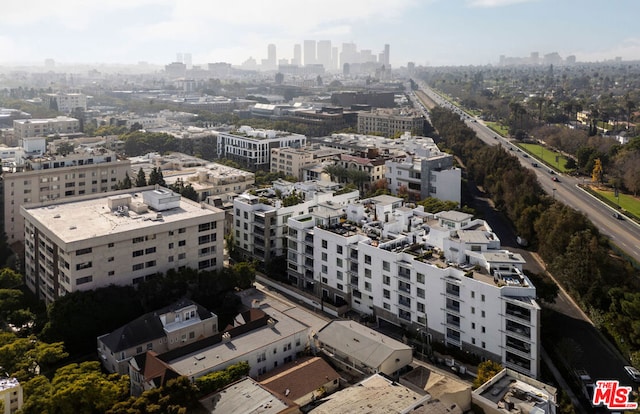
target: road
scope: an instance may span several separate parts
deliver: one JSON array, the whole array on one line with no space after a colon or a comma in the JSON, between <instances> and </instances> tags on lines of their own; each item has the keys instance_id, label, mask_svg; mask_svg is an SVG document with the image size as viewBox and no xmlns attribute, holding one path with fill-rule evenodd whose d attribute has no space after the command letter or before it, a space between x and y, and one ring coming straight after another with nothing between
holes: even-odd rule
<instances>
[{"instance_id":1,"label":"road","mask_svg":"<svg viewBox=\"0 0 640 414\"><path fill-rule=\"evenodd\" d=\"M490 146L500 145L517 157L522 165L533 171L545 192L570 207L585 214L602 234L606 236L617 246L640 264L640 225L629 219L620 220L614 217L615 209L601 202L585 191L579 185L589 184L589 179L584 177L575 177L563 174L554 169L544 165L541 161L533 158L536 154L525 154L507 138L502 137L485 125L483 121L467 114L449 103L428 87L421 85L422 91L433 101L458 113L468 126L474 130L479 138ZM534 167L533 162L538 163L538 167ZM558 180L553 182L554 177Z\"/></svg>"},{"instance_id":2,"label":"road","mask_svg":"<svg viewBox=\"0 0 640 414\"><path fill-rule=\"evenodd\" d=\"M483 124L481 120L474 118L451 106L438 95L428 89L423 89L434 102L458 112L468 126L475 130L479 138L489 145L501 145L519 159L521 164L534 171L544 190L550 195L577 210L586 214L602 233L607 235L620 247L638 260L640 256L640 228L629 220L619 220L612 217L613 210L581 189L582 179L563 175L542 165L538 160L532 160L531 155L526 156L507 139L502 138ZM637 387L622 368L629 363L600 333L567 293L562 288L554 304L542 304L551 311L543 329L552 337L561 338L567 343L557 344L559 349L567 348L565 358L569 364L576 368L584 368L590 373L593 379L619 379L623 385ZM481 194L475 193L475 208L481 212L501 241L502 246L512 251L522 254L526 261L525 268L535 273L544 273L547 268L537 255L519 247L511 223L499 212L494 209L490 201ZM591 412L606 412L599 409L592 409L585 399L582 404ZM531 162L536 162L541 165L535 168ZM553 177L557 177L559 181L553 181Z\"/></svg>"}]
</instances>

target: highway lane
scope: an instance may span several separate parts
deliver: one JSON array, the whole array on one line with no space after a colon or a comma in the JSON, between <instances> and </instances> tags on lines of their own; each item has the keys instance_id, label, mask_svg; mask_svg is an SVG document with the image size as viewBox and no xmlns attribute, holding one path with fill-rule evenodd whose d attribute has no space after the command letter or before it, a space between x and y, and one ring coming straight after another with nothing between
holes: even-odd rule
<instances>
[{"instance_id":1,"label":"highway lane","mask_svg":"<svg viewBox=\"0 0 640 414\"><path fill-rule=\"evenodd\" d=\"M603 203L582 189L579 184L589 184L590 177L577 177L561 174L555 170L546 166L532 154L526 155L521 151L507 138L501 137L488 127L480 120L469 115L452 105L431 89L421 83L421 90L435 102L456 112L464 119L467 125L475 131L479 138L489 145L501 145L514 156L518 158L522 165L532 170L546 193L570 207L585 214L599 230L628 255L640 263L640 225L629 219L618 220L613 215L616 210ZM533 167L532 162L539 163L538 167ZM558 182L553 181L553 177L558 178Z\"/></svg>"}]
</instances>

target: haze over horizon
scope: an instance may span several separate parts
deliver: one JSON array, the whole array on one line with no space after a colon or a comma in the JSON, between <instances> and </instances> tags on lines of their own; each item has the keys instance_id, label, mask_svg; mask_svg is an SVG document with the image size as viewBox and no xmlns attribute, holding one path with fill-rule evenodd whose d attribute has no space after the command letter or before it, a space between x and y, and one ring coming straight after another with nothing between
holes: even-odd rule
<instances>
[{"instance_id":1,"label":"haze over horizon","mask_svg":"<svg viewBox=\"0 0 640 414\"><path fill-rule=\"evenodd\" d=\"M619 57L626 61L640 60L640 32L635 28L640 2L620 0L605 2L590 0L575 2L547 0L326 0L321 3L280 0L273 2L254 0L238 0L222 5L201 0L179 2L168 0L111 0L107 2L88 2L80 0L27 0L4 4L0 16L0 66L43 65L45 59L52 59L58 64L134 64L141 61L161 65L175 61L176 53L191 53L193 65L227 61L237 66L252 56L258 62L267 57L267 45L271 43L277 46L277 59L293 58L293 46L307 39L332 41L333 47L352 42L360 49L369 49L377 55L387 43L391 46L390 61L393 67L405 66L409 61L428 66L497 64L500 56L527 57L534 51L542 55L555 52L564 58L574 54L578 62L597 62Z\"/></svg>"}]
</instances>

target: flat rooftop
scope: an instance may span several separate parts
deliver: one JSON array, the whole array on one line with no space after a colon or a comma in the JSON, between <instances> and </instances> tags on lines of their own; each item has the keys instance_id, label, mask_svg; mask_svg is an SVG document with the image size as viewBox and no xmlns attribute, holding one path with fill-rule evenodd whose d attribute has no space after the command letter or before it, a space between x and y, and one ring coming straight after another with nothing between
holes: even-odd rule
<instances>
[{"instance_id":1,"label":"flat rooftop","mask_svg":"<svg viewBox=\"0 0 640 414\"><path fill-rule=\"evenodd\" d=\"M64 242L69 243L100 236L127 232L136 229L152 228L163 224L177 222L187 219L207 216L223 210L211 210L207 208L202 208L199 204L181 197L178 207L158 212L152 210L142 213L136 213L129 207L127 214L118 214L110 209L108 205L109 198L102 194L95 198L78 201L67 201L61 200L59 204L25 207L23 213L32 217L52 232ZM143 196L141 191L120 193L114 196L119 197L130 194L132 203L143 203Z\"/></svg>"},{"instance_id":2,"label":"flat rooftop","mask_svg":"<svg viewBox=\"0 0 640 414\"><path fill-rule=\"evenodd\" d=\"M292 402L284 400L265 389L259 384L250 378L246 378L228 386L218 393L199 400L207 413L248 413L277 414L282 412L295 405Z\"/></svg>"}]
</instances>

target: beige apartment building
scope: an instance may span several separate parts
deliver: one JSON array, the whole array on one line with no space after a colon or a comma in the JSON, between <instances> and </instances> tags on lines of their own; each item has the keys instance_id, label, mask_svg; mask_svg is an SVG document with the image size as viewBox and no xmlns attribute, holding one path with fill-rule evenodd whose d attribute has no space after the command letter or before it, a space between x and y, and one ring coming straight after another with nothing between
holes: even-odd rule
<instances>
[{"instance_id":1,"label":"beige apartment building","mask_svg":"<svg viewBox=\"0 0 640 414\"><path fill-rule=\"evenodd\" d=\"M321 147L317 145L300 148L296 148L284 147L271 149L271 166L270 171L296 177L298 180L303 181L303 169L323 162L332 160L338 157L347 151L326 147Z\"/></svg>"},{"instance_id":2,"label":"beige apartment building","mask_svg":"<svg viewBox=\"0 0 640 414\"><path fill-rule=\"evenodd\" d=\"M414 111L410 111L394 109L380 109L372 112L362 112L358 113L357 130L359 134L380 134L385 137L392 137L397 134L402 134L409 131L413 135L423 135L425 117Z\"/></svg>"},{"instance_id":3,"label":"beige apartment building","mask_svg":"<svg viewBox=\"0 0 640 414\"><path fill-rule=\"evenodd\" d=\"M70 200L62 200L23 207L21 212L25 220L25 278L27 286L40 298L49 303L59 297L78 290L89 290L112 285L134 285L171 269L181 270L187 268L210 271L221 269L223 265L223 228L224 212L213 206L193 202L165 188L144 187L136 189L113 192L107 197L95 194Z\"/></svg>"},{"instance_id":4,"label":"beige apartment building","mask_svg":"<svg viewBox=\"0 0 640 414\"><path fill-rule=\"evenodd\" d=\"M79 122L77 119L65 116L59 116L55 118L39 119L29 119L13 120L14 135L15 139L20 139L30 137L41 137L55 134L62 135L70 134L79 132Z\"/></svg>"},{"instance_id":5,"label":"beige apartment building","mask_svg":"<svg viewBox=\"0 0 640 414\"><path fill-rule=\"evenodd\" d=\"M27 138L22 140L23 144L19 149L14 159L3 161L5 231L9 243L23 242L24 238L24 221L20 213L20 207L26 204L43 202L71 197L108 192L114 190L119 182L123 181L130 168L130 160L118 158L115 152L101 148L79 149L74 153L66 155L51 154L46 151L45 138Z\"/></svg>"}]
</instances>

